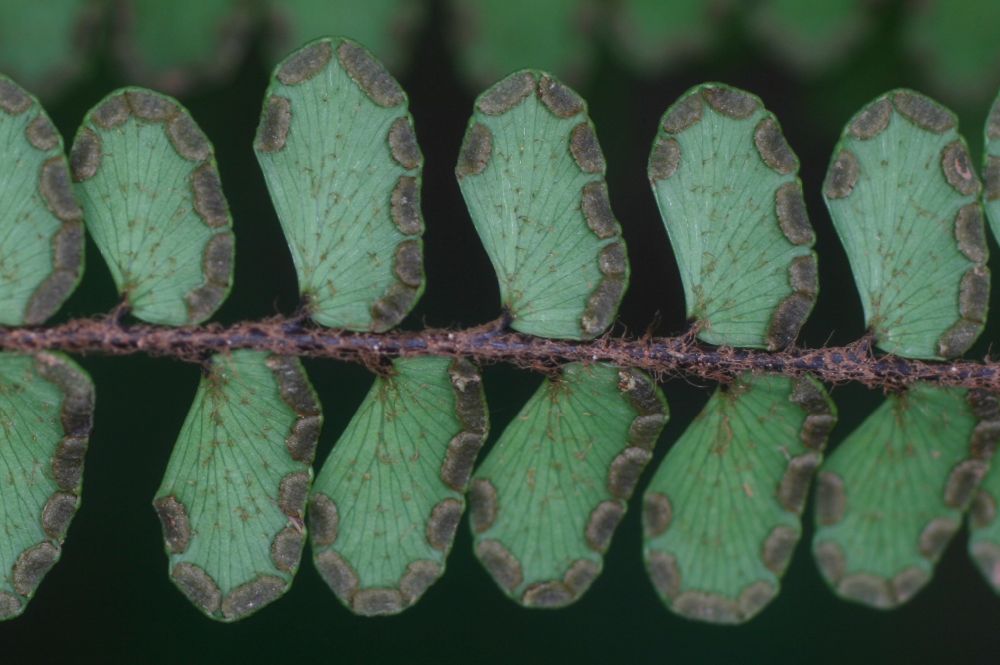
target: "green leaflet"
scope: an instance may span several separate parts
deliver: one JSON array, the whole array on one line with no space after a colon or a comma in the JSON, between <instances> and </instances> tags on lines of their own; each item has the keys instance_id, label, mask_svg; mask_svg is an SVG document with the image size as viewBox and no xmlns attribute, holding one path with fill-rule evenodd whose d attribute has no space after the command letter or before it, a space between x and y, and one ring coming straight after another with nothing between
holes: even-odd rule
<instances>
[{"instance_id":1,"label":"green leaflet","mask_svg":"<svg viewBox=\"0 0 1000 665\"><path fill-rule=\"evenodd\" d=\"M983 201L986 213L994 238L1000 238L1000 95L999 93L991 108L985 128L984 135L984 153L983 176L984 182Z\"/></svg>"},{"instance_id":2,"label":"green leaflet","mask_svg":"<svg viewBox=\"0 0 1000 665\"><path fill-rule=\"evenodd\" d=\"M56 312L77 285L83 270L84 246L82 213L74 198L61 137L38 101L6 77L0 75L0 211L0 325L39 325Z\"/></svg>"},{"instance_id":3,"label":"green leaflet","mask_svg":"<svg viewBox=\"0 0 1000 665\"><path fill-rule=\"evenodd\" d=\"M232 72L240 62L250 37L252 10L248 0L119 0L116 7L114 43L118 64L133 81L175 94L185 91L197 82L220 79Z\"/></svg>"},{"instance_id":4,"label":"green leaflet","mask_svg":"<svg viewBox=\"0 0 1000 665\"><path fill-rule=\"evenodd\" d=\"M546 73L526 70L510 75L479 96L463 142L456 171L460 187L475 226L498 276L502 305L511 318L511 327L521 332L552 338L587 339L601 335L612 323L628 281L629 265L619 225L611 210L604 176L606 163L582 98Z\"/></svg>"},{"instance_id":5,"label":"green leaflet","mask_svg":"<svg viewBox=\"0 0 1000 665\"><path fill-rule=\"evenodd\" d=\"M1000 519L997 519L997 507L1000 500L1000 464L993 462L970 506L970 536L967 550L985 579L996 592L1000 593Z\"/></svg>"},{"instance_id":6,"label":"green leaflet","mask_svg":"<svg viewBox=\"0 0 1000 665\"><path fill-rule=\"evenodd\" d=\"M651 73L658 73L657 69L683 57L704 51L715 42L720 28L718 16L731 10L732 0L716 0L708 4L702 0L672 0L669 4L659 0L621 0L614 5L613 25L615 38L614 45L624 59L634 66L644 69Z\"/></svg>"},{"instance_id":7,"label":"green leaflet","mask_svg":"<svg viewBox=\"0 0 1000 665\"><path fill-rule=\"evenodd\" d=\"M234 246L231 216L222 190L211 144L186 110L170 98L141 88L126 88L110 94L88 113L75 138L70 161L87 228L108 265L118 289L135 317L154 323L177 325L198 323L210 317L228 295L232 278Z\"/></svg>"},{"instance_id":8,"label":"green leaflet","mask_svg":"<svg viewBox=\"0 0 1000 665\"><path fill-rule=\"evenodd\" d=\"M981 185L971 164L965 142L957 133L955 115L929 98L908 90L895 90L881 96L858 112L845 127L827 173L823 191L834 225L845 248L864 309L865 321L882 350L912 358L945 358L959 356L970 347L982 330L989 297L989 274L979 194Z\"/></svg>"},{"instance_id":9,"label":"green leaflet","mask_svg":"<svg viewBox=\"0 0 1000 665\"><path fill-rule=\"evenodd\" d=\"M267 0L266 4L271 26L271 62L278 62L290 50L318 38L333 34L343 35L362 44L393 72L404 69L410 54L409 46L421 24L427 8L424 0L365 0L363 11L359 10L357 3L344 0Z\"/></svg>"},{"instance_id":10,"label":"green leaflet","mask_svg":"<svg viewBox=\"0 0 1000 665\"><path fill-rule=\"evenodd\" d=\"M310 503L309 520L315 566L338 597L353 612L363 615L395 614L414 604L444 572L445 561L465 506L464 495L475 459L489 428L479 373L468 361L427 357L395 360L391 376L378 378L329 456L316 481Z\"/></svg>"},{"instance_id":11,"label":"green leaflet","mask_svg":"<svg viewBox=\"0 0 1000 665\"><path fill-rule=\"evenodd\" d=\"M818 289L816 258L811 249L815 239L802 196L798 159L788 146L773 115L764 109L759 98L732 87L711 83L693 87L665 112L650 156L648 174L674 251L684 286L688 317L694 320L700 339L713 344L780 349L793 342L814 305Z\"/></svg>"},{"instance_id":12,"label":"green leaflet","mask_svg":"<svg viewBox=\"0 0 1000 665\"><path fill-rule=\"evenodd\" d=\"M91 429L94 404L94 390L88 374L62 354L40 353L35 356L0 353L0 523L3 535L0 539L0 621L15 617L22 613L42 579L59 558L67 529L79 505L84 458Z\"/></svg>"},{"instance_id":13,"label":"green leaflet","mask_svg":"<svg viewBox=\"0 0 1000 665\"><path fill-rule=\"evenodd\" d=\"M86 60L85 54L95 28L98 6L94 0L48 0L44 2L33 0L3 0L0 4L0 70L45 98L62 89L80 73Z\"/></svg>"},{"instance_id":14,"label":"green leaflet","mask_svg":"<svg viewBox=\"0 0 1000 665\"><path fill-rule=\"evenodd\" d=\"M816 502L817 527L812 549L821 573L839 596L874 607L886 609L905 603L930 580L935 562L959 527L963 513L985 471L1000 429L995 398L976 392L917 384L903 393L893 394L827 458L818 475Z\"/></svg>"},{"instance_id":15,"label":"green leaflet","mask_svg":"<svg viewBox=\"0 0 1000 665\"><path fill-rule=\"evenodd\" d=\"M869 4L862 0L812 0L806 3L799 0L766 0L755 5L749 20L749 26L758 36L761 42L786 63L805 73L815 73L841 59L860 41L866 36L871 25Z\"/></svg>"},{"instance_id":16,"label":"green leaflet","mask_svg":"<svg viewBox=\"0 0 1000 665\"><path fill-rule=\"evenodd\" d=\"M1000 22L1000 5L993 0L934 0L914 4L912 8L903 13L902 37L924 74L931 77L938 88L950 94L976 98L986 97L989 85L995 85L1000 77L1000 45L996 37L996 27Z\"/></svg>"},{"instance_id":17,"label":"green leaflet","mask_svg":"<svg viewBox=\"0 0 1000 665\"><path fill-rule=\"evenodd\" d=\"M652 480L644 496L645 563L659 595L672 610L686 617L717 623L739 623L751 619L773 599L802 531L800 517L812 477L821 460L828 434L836 422L835 407L819 383L811 378L795 379L772 375L747 376L717 391L667 455Z\"/></svg>"},{"instance_id":18,"label":"green leaflet","mask_svg":"<svg viewBox=\"0 0 1000 665\"><path fill-rule=\"evenodd\" d=\"M311 317L323 326L383 332L397 325L413 307L424 289L420 192L423 160L407 108L407 97L393 77L362 47L349 39L320 39L293 53L276 68L265 101L254 147L294 260L301 292Z\"/></svg>"},{"instance_id":19,"label":"green leaflet","mask_svg":"<svg viewBox=\"0 0 1000 665\"><path fill-rule=\"evenodd\" d=\"M305 536L303 516L312 476L311 466L322 421L318 402L298 359L253 351L237 351L213 357L178 437L162 484L153 503L162 524L171 578L185 596L206 615L222 621L236 621L276 600L287 590L298 567Z\"/></svg>"},{"instance_id":20,"label":"green leaflet","mask_svg":"<svg viewBox=\"0 0 1000 665\"><path fill-rule=\"evenodd\" d=\"M574 80L580 78L592 61L593 41L589 34L596 19L599 6L594 0L547 0L540 2L533 0L451 0L453 35L458 64L468 79L479 85L487 85L513 71L529 67L554 72L560 77Z\"/></svg>"},{"instance_id":21,"label":"green leaflet","mask_svg":"<svg viewBox=\"0 0 1000 665\"><path fill-rule=\"evenodd\" d=\"M653 381L637 370L574 363L565 366L559 379L547 379L510 424L476 472L470 490L470 513L477 557L504 592L523 606L553 608L568 605L581 596L600 573L606 550L668 416L666 401Z\"/></svg>"}]
</instances>

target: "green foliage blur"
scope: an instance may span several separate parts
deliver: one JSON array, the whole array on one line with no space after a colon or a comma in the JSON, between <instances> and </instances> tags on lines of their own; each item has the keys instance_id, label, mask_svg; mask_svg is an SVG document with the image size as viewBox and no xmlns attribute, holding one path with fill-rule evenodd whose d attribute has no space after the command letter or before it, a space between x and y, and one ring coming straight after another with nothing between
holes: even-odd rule
<instances>
[{"instance_id":1,"label":"green foliage blur","mask_svg":"<svg viewBox=\"0 0 1000 665\"><path fill-rule=\"evenodd\" d=\"M820 258L821 298L798 343L804 346L849 343L863 334L862 312L846 260L820 197L820 186L842 125L866 102L890 88L910 86L956 109L977 165L982 154L982 124L1000 83L1000 4L997 0L723 1L617 0L280 2L5 0L0 1L0 69L42 97L68 145L84 112L114 88L139 81L178 95L215 144L222 178L235 220L237 263L234 291L215 320L226 322L293 313L298 305L294 271L251 147L270 67L287 51L322 33L355 36L385 59L406 90L426 161L423 198L428 290L404 327L477 325L499 315L498 287L459 194L453 169L474 96L494 79L521 65L553 69L587 99L607 160L611 200L629 248L633 276L615 333L668 335L686 330L681 284L646 177L646 160L660 114L690 86L715 79L754 92L776 114L802 164L801 173ZM523 610L504 597L472 555L470 534L463 523L443 578L418 605L397 617L363 620L345 611L314 570L307 551L293 588L283 599L237 625L218 625L201 616L169 582L158 521L150 506L197 383L200 368L160 358L80 358L97 385L96 424L86 465L82 507L70 529L61 560L46 578L23 617L0 625L0 663L290 663L571 663L992 663L1000 661L1000 603L965 555L965 530L953 540L928 587L902 609L887 614L838 600L824 585L809 554L810 517L777 601L745 627L718 627L681 620L661 606L642 568L638 500L654 467L704 404L712 387L672 378L664 387L673 415L606 559L604 573L578 604L560 611ZM362 367L308 360L306 366L324 405L326 422L316 460L321 464L372 382ZM500 365L484 368L493 442L540 382L540 377ZM87 275L56 320L106 313L117 304L116 291L93 243L88 243ZM835 447L882 399L857 386L833 388L842 418L831 439ZM1000 331L993 321L968 357L983 357Z\"/></svg>"}]
</instances>

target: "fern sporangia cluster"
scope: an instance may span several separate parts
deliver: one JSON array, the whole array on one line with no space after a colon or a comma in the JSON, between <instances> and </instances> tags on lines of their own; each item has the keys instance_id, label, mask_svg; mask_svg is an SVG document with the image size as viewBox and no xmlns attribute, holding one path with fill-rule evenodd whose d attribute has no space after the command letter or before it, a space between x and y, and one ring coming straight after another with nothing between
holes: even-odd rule
<instances>
[{"instance_id":1,"label":"fern sporangia cluster","mask_svg":"<svg viewBox=\"0 0 1000 665\"><path fill-rule=\"evenodd\" d=\"M984 191L951 113L920 93L897 89L874 100L850 120L833 155L823 192L861 295L869 335L847 348L801 349L793 345L818 293L817 262L795 154L758 97L719 83L696 85L666 111L650 150L649 179L680 268L691 329L674 338L623 338L608 335L630 277L628 254L608 198L603 154L582 98L550 74L525 69L500 80L478 98L456 165L458 183L499 282L504 313L493 324L467 330L394 331L423 293L422 156L402 88L367 50L351 40L323 38L298 50L277 67L265 98L254 147L295 265L302 301L302 315L223 326L206 323L229 293L234 261L232 222L210 142L185 109L169 97L137 87L114 91L85 116L66 161L60 139L37 101L8 78L0 78L0 407L0 516L0 619L18 616L58 557L79 499L95 392L88 376L65 353L148 354L202 363L204 373L153 504L161 522L170 578L195 606L215 620L236 621L280 598L294 579L307 538L317 570L339 599L358 615L391 615L412 606L441 575L467 503L476 555L502 591L524 607L556 608L577 600L601 572L604 555L670 414L657 382L679 376L712 379L720 384L701 414L672 446L643 496L644 562L656 592L674 613L706 621L735 624L752 618L774 598L801 532L801 515L814 475L818 477L813 556L837 595L883 609L904 603L930 580L936 560L972 505L969 551L992 585L1000 587L1000 472L988 466L1000 429L998 365L959 359L983 330L989 291L984 211L1000 226L1000 109L989 116ZM298 357L361 361L377 375L374 385L314 478L313 460L323 412ZM543 372L545 380L482 461L477 457L490 428L478 364L510 362ZM123 304L110 315L44 327L82 277L84 226L109 267ZM826 460L822 454L838 413L823 384L849 381L886 389L887 399Z\"/></svg>"}]
</instances>

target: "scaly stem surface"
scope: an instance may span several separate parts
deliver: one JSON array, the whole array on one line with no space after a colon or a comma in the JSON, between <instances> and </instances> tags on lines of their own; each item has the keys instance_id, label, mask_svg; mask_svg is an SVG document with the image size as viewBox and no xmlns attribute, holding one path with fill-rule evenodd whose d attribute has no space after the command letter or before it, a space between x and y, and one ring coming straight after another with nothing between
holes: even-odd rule
<instances>
[{"instance_id":1,"label":"scaly stem surface","mask_svg":"<svg viewBox=\"0 0 1000 665\"><path fill-rule=\"evenodd\" d=\"M236 349L253 349L303 357L328 358L363 363L375 369L389 358L433 355L466 357L485 364L501 362L544 371L569 361L602 362L644 369L662 378L675 376L723 382L742 372L762 372L796 376L808 373L828 383L857 382L874 389L899 390L914 382L1000 391L1000 362L964 360L929 362L877 354L866 338L850 346L813 349L792 348L777 352L709 346L697 342L692 335L632 338L606 336L586 343L540 338L504 330L501 323L462 330L430 329L377 334L350 332L313 326L300 319L277 318L223 326L171 327L123 324L113 317L74 320L44 328L0 328L0 349L13 352L64 351L73 354L129 355L138 353L201 362L210 355Z\"/></svg>"}]
</instances>

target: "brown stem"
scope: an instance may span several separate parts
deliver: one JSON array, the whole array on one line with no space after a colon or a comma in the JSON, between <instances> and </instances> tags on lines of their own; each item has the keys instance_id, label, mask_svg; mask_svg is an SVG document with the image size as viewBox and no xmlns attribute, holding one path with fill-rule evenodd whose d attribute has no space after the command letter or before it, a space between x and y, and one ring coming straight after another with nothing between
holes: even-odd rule
<instances>
[{"instance_id":1,"label":"brown stem","mask_svg":"<svg viewBox=\"0 0 1000 665\"><path fill-rule=\"evenodd\" d=\"M604 337L587 343L547 339L505 331L498 324L463 330L428 329L414 332L360 333L311 327L298 320L278 318L255 322L242 322L226 327L216 324L194 327L169 327L145 325L125 325L112 318L77 319L48 328L0 328L0 349L15 352L57 350L77 354L123 355L141 353L198 362L213 354L238 349L251 349L305 357L330 358L374 365L385 358L423 356L462 356L484 363L505 362L542 371L567 361L597 361L645 369L660 377L671 376L724 381L744 372L762 372L792 376L810 374L828 383L858 382L873 388L895 391L915 382L1000 391L1000 364L988 361L927 362L872 354L867 340L845 347L814 349L793 348L777 352L705 346L694 341L693 336L628 338Z\"/></svg>"}]
</instances>

